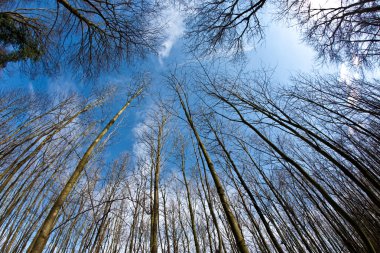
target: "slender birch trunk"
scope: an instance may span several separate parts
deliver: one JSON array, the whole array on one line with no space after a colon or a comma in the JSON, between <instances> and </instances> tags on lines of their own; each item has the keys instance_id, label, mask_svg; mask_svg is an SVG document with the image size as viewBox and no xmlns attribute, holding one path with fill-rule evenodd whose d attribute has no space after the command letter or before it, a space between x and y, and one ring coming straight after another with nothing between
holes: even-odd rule
<instances>
[{"instance_id":1,"label":"slender birch trunk","mask_svg":"<svg viewBox=\"0 0 380 253\"><path fill-rule=\"evenodd\" d=\"M200 248L198 240L197 231L195 222L195 218L194 211L192 205L191 199L191 195L188 183L186 176L185 169L185 149L184 145L182 145L181 150L181 168L184 181L186 190L188 203L188 207L190 215L192 232L193 233L195 248L196 253L201 253Z\"/></svg>"},{"instance_id":2,"label":"slender birch trunk","mask_svg":"<svg viewBox=\"0 0 380 253\"><path fill-rule=\"evenodd\" d=\"M111 127L130 104L134 99L140 95L143 89L139 88L133 95L108 123L105 127L91 144L85 153L68 181L58 197L55 202L46 218L28 249L27 253L41 253L43 250L48 240L51 231L52 231L60 210L63 206L64 202L74 187L86 165L90 159L90 157L94 150L97 145Z\"/></svg>"}]
</instances>

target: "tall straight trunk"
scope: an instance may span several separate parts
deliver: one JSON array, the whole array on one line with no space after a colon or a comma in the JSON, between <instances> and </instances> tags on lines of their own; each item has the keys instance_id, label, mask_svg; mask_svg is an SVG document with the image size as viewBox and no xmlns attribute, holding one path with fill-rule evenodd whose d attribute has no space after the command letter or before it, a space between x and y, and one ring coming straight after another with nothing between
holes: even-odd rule
<instances>
[{"instance_id":1,"label":"tall straight trunk","mask_svg":"<svg viewBox=\"0 0 380 253\"><path fill-rule=\"evenodd\" d=\"M370 240L366 232L362 228L359 223L350 216L348 212L341 207L329 194L322 185L315 180L310 175L303 167L290 157L285 154L280 148L271 141L255 127L247 121L239 110L231 102L224 100L229 106L231 106L238 115L241 121L241 123L245 125L258 135L259 138L261 139L276 153L285 161L295 167L298 171L309 183L315 187L315 188L324 198L332 207L335 211L341 215L352 227L359 235L368 251L372 253L376 253L376 251L373 244Z\"/></svg>"},{"instance_id":2,"label":"tall straight trunk","mask_svg":"<svg viewBox=\"0 0 380 253\"><path fill-rule=\"evenodd\" d=\"M139 194L136 203L136 205L133 212L133 217L132 224L130 229L129 240L129 247L126 246L125 249L124 253L127 253L127 249L129 249L129 253L132 253L133 251L134 240L135 234L135 229L137 225L138 221L139 213L140 201Z\"/></svg>"},{"instance_id":3,"label":"tall straight trunk","mask_svg":"<svg viewBox=\"0 0 380 253\"><path fill-rule=\"evenodd\" d=\"M173 208L171 220L172 229L172 233L173 249L173 253L177 253L179 252L179 248L178 241L179 241L177 237L176 219L175 215L174 208ZM179 208L178 211L178 219L181 226L182 220L180 214Z\"/></svg>"},{"instance_id":4,"label":"tall straight trunk","mask_svg":"<svg viewBox=\"0 0 380 253\"><path fill-rule=\"evenodd\" d=\"M254 235L258 243L258 246L260 250L260 252L270 252L270 248L267 243L265 238L262 232L262 229L260 228L258 223L252 214L252 213L251 209L250 211L245 201L244 197L242 193L238 188L237 184L233 178L232 178L235 186L240 197L243 207L247 214L248 218L253 225L255 230L248 228L249 229L251 230L252 235Z\"/></svg>"},{"instance_id":5,"label":"tall straight trunk","mask_svg":"<svg viewBox=\"0 0 380 253\"><path fill-rule=\"evenodd\" d=\"M74 101L69 101L74 97L69 97L52 108L45 112L32 118L28 117L27 119L20 123L14 131L9 133L5 139L0 140L0 145L1 145L8 142L20 132L24 129L27 129L27 127L32 125L33 123L37 122L46 116L53 113L54 112L66 104L68 104ZM39 132L38 131L34 131L33 130L33 135L26 135L29 136L37 136L35 135L34 134L39 134ZM21 133L21 136L28 132L29 131L25 131ZM1 151L0 154L2 153Z\"/></svg>"},{"instance_id":6,"label":"tall straight trunk","mask_svg":"<svg viewBox=\"0 0 380 253\"><path fill-rule=\"evenodd\" d=\"M183 223L184 223L183 220L181 213L182 208L181 207L181 202L180 197L178 192L177 191L176 196L178 205L177 207L178 219L180 226L180 227L182 231L186 231L186 229ZM190 252L190 240L186 232L184 234L183 232L186 241L187 251L188 252ZM173 213L173 218L174 216L174 211ZM185 250L184 252L186 252Z\"/></svg>"},{"instance_id":7,"label":"tall straight trunk","mask_svg":"<svg viewBox=\"0 0 380 253\"><path fill-rule=\"evenodd\" d=\"M308 252L313 252L310 244L314 244L318 252L321 253L319 248L313 239L312 239L308 230L303 227L305 226L301 223L293 209L293 207L288 204L283 197L275 188L272 183L268 178L260 167L256 162L248 151L247 147L240 141L238 141L243 150L247 155L250 160L261 176L264 180L266 184L274 195L276 199L281 206L283 210L286 214L289 220L295 229L297 233L300 237ZM309 238L309 241L304 238L303 233Z\"/></svg>"},{"instance_id":8,"label":"tall straight trunk","mask_svg":"<svg viewBox=\"0 0 380 253\"><path fill-rule=\"evenodd\" d=\"M63 238L63 242L61 246L59 247L62 249L64 249L63 252L68 252L70 240L75 240L73 234L75 235L74 231L73 230L78 227L78 224L79 216L76 216L71 222L71 223L68 230L65 234L65 238ZM85 201L83 197L81 197L79 201L79 203L76 208L73 208L73 212L70 214L73 215L76 213L80 213L83 208L84 203Z\"/></svg>"},{"instance_id":9,"label":"tall straight trunk","mask_svg":"<svg viewBox=\"0 0 380 253\"><path fill-rule=\"evenodd\" d=\"M198 240L197 231L195 222L195 218L193 209L191 201L191 195L189 187L186 176L185 169L185 152L184 147L182 144L181 151L181 168L184 180L187 195L189 214L190 212L191 225L194 241L196 253L201 253L200 248Z\"/></svg>"},{"instance_id":10,"label":"tall straight trunk","mask_svg":"<svg viewBox=\"0 0 380 253\"><path fill-rule=\"evenodd\" d=\"M144 234L144 231L141 230L145 229L144 227L144 215L145 213L144 208L143 209L141 213L141 218L138 226L138 230L136 234L137 237L134 243L133 248L134 251L132 252L140 252L140 247L141 249L144 243L145 245L145 238L143 238ZM146 203L146 198L143 194L143 202L141 207L145 207ZM137 244L137 248L136 250L136 246ZM143 250L142 252L144 252Z\"/></svg>"},{"instance_id":11,"label":"tall straight trunk","mask_svg":"<svg viewBox=\"0 0 380 253\"><path fill-rule=\"evenodd\" d=\"M165 229L166 245L167 243L166 248L167 249L166 252L169 253L170 253L170 245L169 230L167 218L168 214L167 213L166 195L163 191L162 196L163 194L163 199L164 215L164 225Z\"/></svg>"},{"instance_id":12,"label":"tall straight trunk","mask_svg":"<svg viewBox=\"0 0 380 253\"><path fill-rule=\"evenodd\" d=\"M153 253L157 253L158 251L158 231L159 211L159 190L158 192L159 185L159 181L160 165L156 163L154 176L153 203L151 217L151 229L150 248L150 252Z\"/></svg>"},{"instance_id":13,"label":"tall straight trunk","mask_svg":"<svg viewBox=\"0 0 380 253\"><path fill-rule=\"evenodd\" d=\"M294 121L293 119L277 106L274 107L286 118L284 120L281 115L277 115L254 103L239 96L237 97L241 102L245 103L261 113L265 115L285 128L290 131L296 136L309 145L316 151L324 156L336 166L348 177L362 189L374 203L378 206L380 205L380 201L375 192L374 192L357 179L350 169L344 166L330 155L328 151L323 150L320 145L316 144L315 140L319 141L341 156L348 161L359 170L362 175L373 185L375 189L380 190L380 185L377 176L371 173L370 169L355 158L351 156L351 154L345 150L342 150L337 143L329 138L325 139ZM298 128L309 136L310 140L306 138L292 127ZM219 96L220 99L230 105L236 112L236 107L224 98Z\"/></svg>"},{"instance_id":14,"label":"tall straight trunk","mask_svg":"<svg viewBox=\"0 0 380 253\"><path fill-rule=\"evenodd\" d=\"M22 155L13 162L0 174L0 181L4 179L4 180L0 185L0 191L1 193L14 176L24 164L37 155L43 148L54 136L68 125L74 121L79 115L87 111L92 108L92 105L88 105L82 110L78 112L68 119L61 123L62 125L58 126L48 135L42 140L45 135L40 136L31 144L23 151ZM37 142L39 145L23 159L20 162L19 159L22 158Z\"/></svg>"},{"instance_id":15,"label":"tall straight trunk","mask_svg":"<svg viewBox=\"0 0 380 253\"><path fill-rule=\"evenodd\" d=\"M101 252L103 244L105 234L109 220L109 218L108 216L111 210L112 201L109 202L108 201L105 208L105 212L102 218L102 220L96 235L94 242L94 244L96 244L95 248L92 252L97 253Z\"/></svg>"},{"instance_id":16,"label":"tall straight trunk","mask_svg":"<svg viewBox=\"0 0 380 253\"><path fill-rule=\"evenodd\" d=\"M51 231L52 231L60 210L69 194L72 190L78 181L81 174L89 160L92 153L97 145L111 127L130 104L132 101L134 99L141 94L143 88L139 88L133 95L108 123L105 127L95 139L88 148L68 181L53 205L49 213L28 249L27 253L41 253L43 250L48 240Z\"/></svg>"},{"instance_id":17,"label":"tall straight trunk","mask_svg":"<svg viewBox=\"0 0 380 253\"><path fill-rule=\"evenodd\" d=\"M241 253L249 253L249 251L244 238L242 232L236 219L233 213L226 193L224 189L221 181L216 171L213 163L209 155L207 150L202 141L195 126L187 106L185 104L179 91L177 89L177 94L184 112L187 120L196 138L197 142L201 149L204 156L210 172L214 181L217 191L219 197L225 214L229 225L233 234L237 247Z\"/></svg>"},{"instance_id":18,"label":"tall straight trunk","mask_svg":"<svg viewBox=\"0 0 380 253\"><path fill-rule=\"evenodd\" d=\"M208 238L209 242L207 244L210 250L210 253L213 253L213 245L217 243L216 242L212 240L212 235L210 232L211 228L210 230L211 225L209 219L208 220L208 215L206 207L205 199L206 199L208 203L208 198L206 195L205 189L203 185L203 179L200 177L199 179L202 183L202 189L205 195L204 194L204 198L203 196L198 182L197 185L197 189L205 218L204 216L206 223ZM219 228L216 223L217 222L215 216L213 212L210 211L213 210L209 207L210 212L212 219L213 224L217 233L218 239L218 243L220 244L221 243L220 234ZM221 247L218 248L220 248L220 252L222 252ZM201 173L200 169L199 168L199 173ZM216 246L214 247L218 249ZM205 252L205 248L203 252Z\"/></svg>"},{"instance_id":19,"label":"tall straight trunk","mask_svg":"<svg viewBox=\"0 0 380 253\"><path fill-rule=\"evenodd\" d=\"M145 188L146 188L147 180L144 180L144 182L142 185L142 187L138 188L137 192L136 193L136 205L133 212L133 218L132 225L130 230L128 242L129 241L129 247L125 247L124 253L127 253L127 249L129 253L132 253L134 248L135 243L135 239L136 229L138 234L139 227L138 229L138 227L140 211L140 206L145 207L145 197L142 193ZM140 198L142 195L142 201ZM144 213L144 210L142 210L142 213ZM132 195L131 198L132 200Z\"/></svg>"},{"instance_id":20,"label":"tall straight trunk","mask_svg":"<svg viewBox=\"0 0 380 253\"><path fill-rule=\"evenodd\" d=\"M350 229L350 233L343 221L335 215L325 203L325 201L317 194L316 189L311 188L306 185L305 186L305 182L298 179L295 175L291 173L292 177L296 180L302 193L306 194L307 199L311 202L316 209L310 212L315 212L315 210L318 210L320 214L324 217L327 222L331 227L335 233L339 237L350 252L357 252L353 243L358 243L349 235L350 239L346 239L348 234L353 234ZM308 205L302 200L302 196L299 196L299 192L298 194L294 196L302 202L304 206Z\"/></svg>"},{"instance_id":21,"label":"tall straight trunk","mask_svg":"<svg viewBox=\"0 0 380 253\"><path fill-rule=\"evenodd\" d=\"M213 198L210 196L212 196L209 183L208 182L206 171L206 167L204 163L204 161L201 155L201 152L198 146L198 151L200 158L203 170L204 175L204 179L203 181L202 175L202 171L201 171L199 163L197 163L198 165L200 181L202 187L203 193L204 191L206 201L208 205L212 220L216 230L218 238L218 247L214 247L221 252L227 252L225 244L223 240L221 230L220 230L218 222L216 213L214 211ZM210 242L210 248L212 249L211 244ZM204 210L206 210L204 205ZM202 196L201 193L200 196ZM202 182L204 181L205 183Z\"/></svg>"},{"instance_id":22,"label":"tall straight trunk","mask_svg":"<svg viewBox=\"0 0 380 253\"><path fill-rule=\"evenodd\" d=\"M240 182L244 189L247 193L254 207L265 227L267 232L277 251L281 253L284 253L283 249L282 249L280 244L274 234L263 212L258 204L249 187L246 183L230 155L221 139L219 137L216 132L211 125L212 124L209 124L210 128L214 135L219 145L222 149L226 157L231 165L233 170L237 176Z\"/></svg>"},{"instance_id":23,"label":"tall straight trunk","mask_svg":"<svg viewBox=\"0 0 380 253\"><path fill-rule=\"evenodd\" d=\"M159 180L161 165L161 158L162 144L164 126L167 118L163 116L160 123L158 127L157 146L155 151L156 153L154 164L154 179L153 200L153 204L151 218L151 228L150 249L151 253L158 253L158 234L159 212Z\"/></svg>"}]
</instances>

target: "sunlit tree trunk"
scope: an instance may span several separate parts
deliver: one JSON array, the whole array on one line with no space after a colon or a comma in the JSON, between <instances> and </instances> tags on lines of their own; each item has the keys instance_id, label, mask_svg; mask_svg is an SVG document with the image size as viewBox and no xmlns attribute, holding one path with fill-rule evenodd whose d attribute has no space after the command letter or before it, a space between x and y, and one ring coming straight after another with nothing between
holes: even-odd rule
<instances>
[{"instance_id":1,"label":"sunlit tree trunk","mask_svg":"<svg viewBox=\"0 0 380 253\"><path fill-rule=\"evenodd\" d=\"M95 148L100 141L120 116L130 104L132 100L141 94L142 88L138 89L126 103L118 112L108 123L105 127L91 144L85 153L68 181L65 186L56 200L49 213L28 249L28 253L41 253L43 250L48 240L50 232L52 230L59 212L65 201L67 197L75 185L89 160L92 153Z\"/></svg>"},{"instance_id":2,"label":"sunlit tree trunk","mask_svg":"<svg viewBox=\"0 0 380 253\"><path fill-rule=\"evenodd\" d=\"M181 148L181 169L183 177L186 190L188 204L188 208L190 216L191 226L192 231L194 240L195 248L196 253L200 253L200 248L198 240L197 231L194 212L191 200L191 195L188 183L186 176L185 167L185 149L184 144L182 144L180 150Z\"/></svg>"},{"instance_id":3,"label":"sunlit tree trunk","mask_svg":"<svg viewBox=\"0 0 380 253\"><path fill-rule=\"evenodd\" d=\"M158 237L159 215L159 188L160 172L162 164L162 159L161 155L163 146L164 138L164 127L168 118L164 115L160 115L162 116L159 122L157 122L158 126L157 127L157 137L156 142L157 140L156 146L153 152L155 153L153 167L154 171L154 175L153 198L153 203L151 217L151 227L150 250L151 253L158 253Z\"/></svg>"},{"instance_id":4,"label":"sunlit tree trunk","mask_svg":"<svg viewBox=\"0 0 380 253\"><path fill-rule=\"evenodd\" d=\"M183 99L178 87L177 86L176 91L182 108L184 112L191 129L196 138L198 144L200 148L208 166L210 172L212 176L225 214L233 234L238 248L241 253L249 253L249 251L244 238L242 232L234 215L232 211L226 194L222 184L217 174L213 163L210 156L207 151L201 139L195 126L188 108Z\"/></svg>"}]
</instances>

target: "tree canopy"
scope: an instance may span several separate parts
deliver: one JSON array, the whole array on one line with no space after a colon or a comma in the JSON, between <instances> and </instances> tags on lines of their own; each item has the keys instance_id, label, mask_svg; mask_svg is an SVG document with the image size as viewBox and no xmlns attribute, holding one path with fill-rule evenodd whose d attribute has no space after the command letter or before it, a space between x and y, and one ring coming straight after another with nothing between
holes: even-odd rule
<instances>
[{"instance_id":1,"label":"tree canopy","mask_svg":"<svg viewBox=\"0 0 380 253\"><path fill-rule=\"evenodd\" d=\"M34 2L24 1L3 1L0 6L2 27L2 34L0 40L2 51L1 63L5 66L6 62L28 60L37 63L42 63L39 67L44 67L45 70L53 71L60 67L68 66L81 70L86 76L92 76L116 67L123 61L155 51L159 45L160 38L159 25L154 20L160 12L160 6L154 2L142 0L127 1L123 0L84 0L79 1L59 0L55 1L38 1Z\"/></svg>"},{"instance_id":2,"label":"tree canopy","mask_svg":"<svg viewBox=\"0 0 380 253\"><path fill-rule=\"evenodd\" d=\"M195 6L194 16L189 19L190 30L189 35L193 40L193 47L200 49L204 52L210 52L220 47L224 49L236 51L242 50L247 43L254 42L263 37L263 23L262 19L264 11L268 12L273 11L277 18L290 20L298 25L305 41L314 47L321 59L336 62L350 62L361 63L367 66L379 65L380 45L380 33L378 28L380 23L380 3L375 0L362 0L358 1L350 0L337 1L287 0L275 1L259 0L253 1L231 0L214 1L206 0Z\"/></svg>"},{"instance_id":3,"label":"tree canopy","mask_svg":"<svg viewBox=\"0 0 380 253\"><path fill-rule=\"evenodd\" d=\"M5 88L0 90L0 252L57 253L86 252L90 253L177 252L216 253L343 253L380 253L380 90L378 74L379 52L379 0L279 0L237 0L169 1L162 3L146 0L63 0L47 1L7 0L0 2L0 68L30 64L50 82L60 80L54 73L71 68L66 75L79 75L94 81L85 90L53 89L54 83L48 83L47 88L35 87L32 79L12 78L0 72ZM328 73L324 69L311 73L299 73L286 80L281 76L279 84L273 77L274 71L231 57L231 52L244 54L245 46L265 38L265 24L272 17L270 24L286 21L296 25L304 40L312 46L327 67L340 64L340 73ZM105 75L134 59L151 53L163 46L168 53L180 34L185 34L174 57L165 62L160 54L137 68L139 75L134 79L128 71L121 76L112 76L110 83ZM23 89L14 89L13 82L25 82ZM192 56L177 60L185 50ZM284 51L288 45L277 40ZM275 58L276 52L271 52L265 56ZM186 15L187 23L180 17L178 13ZM179 4L182 9L172 11Z\"/></svg>"}]
</instances>

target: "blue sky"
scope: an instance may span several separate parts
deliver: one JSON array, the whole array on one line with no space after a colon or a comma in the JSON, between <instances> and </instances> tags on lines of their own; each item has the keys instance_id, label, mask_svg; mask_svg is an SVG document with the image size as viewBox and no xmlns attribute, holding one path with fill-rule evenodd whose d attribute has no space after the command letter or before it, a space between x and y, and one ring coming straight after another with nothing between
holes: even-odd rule
<instances>
[{"instance_id":1,"label":"blue sky","mask_svg":"<svg viewBox=\"0 0 380 253\"><path fill-rule=\"evenodd\" d=\"M162 22L166 28L165 32L166 38L157 55L152 55L132 63L124 63L119 70L104 74L95 81L85 82L71 77L76 73L64 72L58 77L51 77L40 75L34 78L20 73L14 63L6 70L1 71L0 77L2 89L10 89L19 88L31 91L39 90L44 91L51 95L74 91L86 96L94 85L99 86L106 85L110 83L122 86L131 82L131 76L139 72L149 72L152 82L149 92L137 106L127 111L122 122L111 143L109 156L113 157L125 150L133 150L134 129L143 121L147 111L151 107L156 95L160 92L165 93L162 75L169 70L195 60L184 53L186 42L181 38L185 31L184 16L175 6L170 6L164 13ZM327 69L331 72L339 72L341 67L336 65L322 66L316 63L314 51L301 41L300 35L294 27L288 27L286 23L276 21L272 22L269 18L264 18L265 32L265 38L254 47L249 45L246 52L246 70L256 70L264 67L274 69L274 81L283 84L287 83L290 76L299 72L311 73L317 69L323 71ZM112 110L116 112L122 104L122 100L118 99L113 102ZM206 57L200 60L208 61Z\"/></svg>"}]
</instances>

